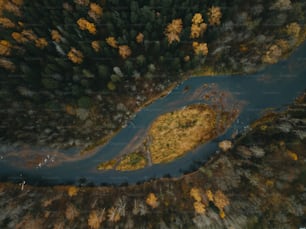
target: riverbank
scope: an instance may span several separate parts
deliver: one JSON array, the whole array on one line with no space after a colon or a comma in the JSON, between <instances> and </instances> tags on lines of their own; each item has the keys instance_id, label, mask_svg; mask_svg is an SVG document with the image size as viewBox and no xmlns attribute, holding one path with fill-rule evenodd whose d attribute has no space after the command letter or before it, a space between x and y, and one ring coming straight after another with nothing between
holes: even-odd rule
<instances>
[{"instance_id":1,"label":"riverbank","mask_svg":"<svg viewBox=\"0 0 306 229\"><path fill-rule=\"evenodd\" d=\"M124 152L105 162L102 162L98 167L99 170L106 170L113 169L121 171L128 171L140 169L145 167L163 163L168 163L190 152L197 147L215 138L225 132L228 127L232 124L239 114L239 109L226 110L226 104L215 106L209 105L204 103L202 104L192 104L159 116L152 122L145 133L139 133L143 136L137 135L133 138L137 142L131 141Z\"/></svg>"},{"instance_id":2,"label":"riverbank","mask_svg":"<svg viewBox=\"0 0 306 229\"><path fill-rule=\"evenodd\" d=\"M74 73L68 76L62 76L52 70L69 65L61 58L52 58L56 63L44 65L47 69L41 80L43 87L32 84L32 79L23 79L19 85L17 75L11 74L2 77L3 85L0 95L1 107L7 108L0 111L1 125L5 133L0 140L5 152L10 145L16 148L26 145L41 147L49 147L55 149L65 149L78 148L80 154L93 153L98 145L104 144L129 122L135 113L169 91L185 79L193 75L221 75L248 74L259 70L267 65L275 63L287 57L305 38L305 26L304 15L305 3L301 1L288 2L286 6L273 3L264 3L255 0L251 2L256 10L246 4L239 4L239 9L235 7L226 7L220 25L209 27L207 32L208 46L207 57L196 57L198 64L193 65L191 55L183 56L185 68L177 68L173 71L167 72L168 65L162 67L147 62L149 74L137 72L130 77L126 77L125 73L126 67L116 66L112 69L104 65L100 66L98 72L105 77L112 76L109 90L96 91L93 82L95 75L85 67L81 69L76 65L73 69ZM31 75L30 69L22 62L22 75ZM148 61L146 57L141 55L136 58L138 64ZM171 66L180 62L174 58ZM128 71L132 72L130 68L131 63L127 61ZM56 48L63 44L59 38ZM159 58L164 61L168 60L166 55ZM15 49L19 45L7 47ZM107 83L100 79L99 83ZM8 58L1 66L8 62ZM63 8L68 11L67 5ZM39 76L33 73L34 78ZM13 52L2 52L9 54ZM96 52L92 56L97 56ZM101 76L97 73L97 78ZM49 80L48 75L52 76Z\"/></svg>"},{"instance_id":3,"label":"riverbank","mask_svg":"<svg viewBox=\"0 0 306 229\"><path fill-rule=\"evenodd\" d=\"M81 184L77 187L64 186L44 187L34 187L24 184L17 185L5 183L0 184L1 205L2 213L0 219L0 225L4 228L27 228L44 228L48 225L52 228L84 228L88 227L97 228L101 227L112 228L138 228L149 227L153 228L170 227L198 228L209 227L221 228L226 227L245 228L252 227L295 228L305 226L306 200L305 166L306 156L306 147L305 136L306 126L305 119L306 94L304 93L286 110L281 113L268 114L255 122L250 130L232 140L233 146L229 151L219 153L197 170L175 179L170 178L148 181L142 184L123 187L85 187Z\"/></svg>"}]
</instances>

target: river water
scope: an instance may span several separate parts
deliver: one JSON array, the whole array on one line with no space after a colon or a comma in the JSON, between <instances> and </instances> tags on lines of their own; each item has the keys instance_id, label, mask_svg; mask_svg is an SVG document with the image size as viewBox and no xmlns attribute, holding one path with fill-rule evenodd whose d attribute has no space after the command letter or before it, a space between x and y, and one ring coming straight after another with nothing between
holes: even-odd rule
<instances>
[{"instance_id":1,"label":"river water","mask_svg":"<svg viewBox=\"0 0 306 229\"><path fill-rule=\"evenodd\" d=\"M205 162L210 157L218 151L217 143L225 139L229 139L233 133L247 131L249 124L259 118L267 109L281 110L291 103L302 91L306 89L306 43L303 43L287 60L268 67L254 74L249 75L229 76L207 77L193 77L185 81L166 96L160 99L138 112L130 123L124 128L108 143L104 146L98 149L96 153L89 157L82 160L64 162L55 167L41 166L29 169L13 166L2 155L0 159L0 180L19 182L24 180L28 183L40 185L45 184L51 185L58 184L81 184L79 183L108 184L135 183L154 178L162 177L166 175L176 177L181 175L185 172L196 168L197 164ZM191 152L170 163L156 165L135 171L127 172L121 172L113 170L107 171L97 171L96 166L103 161L110 160L119 153L123 153L129 143L139 136L143 136L145 132L154 119L160 115L166 112L181 108L186 105L203 102L203 96L202 92L203 84L214 89L216 93L229 93L230 96L225 97L227 106L235 107L243 104L240 114L236 120L227 131L215 139L205 144L200 146Z\"/></svg>"}]
</instances>

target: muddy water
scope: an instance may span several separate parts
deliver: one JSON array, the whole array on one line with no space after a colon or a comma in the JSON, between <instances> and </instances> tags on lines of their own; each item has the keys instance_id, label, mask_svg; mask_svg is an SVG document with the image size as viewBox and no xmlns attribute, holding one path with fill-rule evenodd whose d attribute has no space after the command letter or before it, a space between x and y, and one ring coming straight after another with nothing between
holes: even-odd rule
<instances>
[{"instance_id":1,"label":"muddy water","mask_svg":"<svg viewBox=\"0 0 306 229\"><path fill-rule=\"evenodd\" d=\"M178 176L196 166L197 162L203 162L218 151L217 146L219 141L230 138L233 133L246 131L250 123L258 118L266 111L271 109L278 110L283 109L295 99L306 87L306 44L304 44L287 60L271 66L255 74L240 76L196 77L186 80L165 97L158 100L136 114L135 118L106 145L96 149L95 153L85 158L77 158L75 149L54 153L49 155L47 150L37 149L37 160L31 163L36 164L27 170L22 165L23 161L22 157L9 157L7 151L13 149L3 148L0 157L0 179L18 182L22 180L35 184L49 184L78 183L82 182L98 184L105 183L111 184L134 183L152 178L157 178L167 175ZM107 171L97 171L96 166L101 162L111 159L118 154L127 152L141 142L145 132L154 119L162 114L195 103L208 103L214 105L219 109L241 109L239 116L229 129L224 133L220 133L219 137L199 147L182 157L170 163L155 165L136 171L129 172ZM44 156L40 155L41 150L45 152Z\"/></svg>"}]
</instances>

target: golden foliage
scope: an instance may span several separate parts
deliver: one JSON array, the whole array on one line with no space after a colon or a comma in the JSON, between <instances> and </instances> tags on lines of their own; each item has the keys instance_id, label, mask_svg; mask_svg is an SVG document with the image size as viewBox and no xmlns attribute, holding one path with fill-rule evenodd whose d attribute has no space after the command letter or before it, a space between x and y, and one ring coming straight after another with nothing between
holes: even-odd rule
<instances>
[{"instance_id":1,"label":"golden foliage","mask_svg":"<svg viewBox=\"0 0 306 229\"><path fill-rule=\"evenodd\" d=\"M192 39L197 38L198 38L203 35L207 28L207 24L203 22L203 19L201 14L199 13L195 13L192 19L191 31L190 36Z\"/></svg>"},{"instance_id":2,"label":"golden foliage","mask_svg":"<svg viewBox=\"0 0 306 229\"><path fill-rule=\"evenodd\" d=\"M154 193L149 193L146 199L146 203L151 207L154 208L158 207L159 203L158 204L158 200Z\"/></svg>"},{"instance_id":3,"label":"golden foliage","mask_svg":"<svg viewBox=\"0 0 306 229\"><path fill-rule=\"evenodd\" d=\"M218 192L217 190L214 196L214 203L215 205L220 211L223 210L225 206L229 205L229 200L222 191L218 190Z\"/></svg>"},{"instance_id":4,"label":"golden foliage","mask_svg":"<svg viewBox=\"0 0 306 229\"><path fill-rule=\"evenodd\" d=\"M191 29L190 38L194 39L197 38L198 38L203 35L203 34L206 30L207 28L207 24L205 23L201 23L200 25L192 24Z\"/></svg>"},{"instance_id":5,"label":"golden foliage","mask_svg":"<svg viewBox=\"0 0 306 229\"><path fill-rule=\"evenodd\" d=\"M202 23L203 21L202 15L200 13L196 13L196 15L195 13L192 19L192 24L198 25Z\"/></svg>"},{"instance_id":6,"label":"golden foliage","mask_svg":"<svg viewBox=\"0 0 306 229\"><path fill-rule=\"evenodd\" d=\"M194 42L192 43L194 51L196 55L206 55L208 54L208 50L207 43L202 43Z\"/></svg>"},{"instance_id":7,"label":"golden foliage","mask_svg":"<svg viewBox=\"0 0 306 229\"><path fill-rule=\"evenodd\" d=\"M138 35L136 37L136 42L138 43L142 43L144 39L144 37L143 33L138 33Z\"/></svg>"},{"instance_id":8,"label":"golden foliage","mask_svg":"<svg viewBox=\"0 0 306 229\"><path fill-rule=\"evenodd\" d=\"M219 215L221 219L224 219L226 215L224 211L225 210L220 210Z\"/></svg>"},{"instance_id":9,"label":"golden foliage","mask_svg":"<svg viewBox=\"0 0 306 229\"><path fill-rule=\"evenodd\" d=\"M62 37L61 37L60 33L56 30L52 30L51 32L51 36L52 40L56 42L60 42Z\"/></svg>"},{"instance_id":10,"label":"golden foliage","mask_svg":"<svg viewBox=\"0 0 306 229\"><path fill-rule=\"evenodd\" d=\"M21 12L18 5L15 4L13 0L13 2L9 1L5 1L2 6L5 11L12 13L15 15L20 17L21 16Z\"/></svg>"},{"instance_id":11,"label":"golden foliage","mask_svg":"<svg viewBox=\"0 0 306 229\"><path fill-rule=\"evenodd\" d=\"M11 35L13 39L17 41L19 43L24 43L28 41L22 34L17 32L13 32Z\"/></svg>"},{"instance_id":12,"label":"golden foliage","mask_svg":"<svg viewBox=\"0 0 306 229\"><path fill-rule=\"evenodd\" d=\"M109 209L108 212L108 220L111 222L118 222L120 219L120 215L117 208L113 207Z\"/></svg>"},{"instance_id":13,"label":"golden foliage","mask_svg":"<svg viewBox=\"0 0 306 229\"><path fill-rule=\"evenodd\" d=\"M94 24L95 23L92 23L88 21L84 18L79 18L81 19L78 19L77 23L80 29L83 30L88 30L88 32L92 34L96 34L96 28Z\"/></svg>"},{"instance_id":14,"label":"golden foliage","mask_svg":"<svg viewBox=\"0 0 306 229\"><path fill-rule=\"evenodd\" d=\"M117 48L118 47L116 39L113 37L107 37L106 39L106 43L110 46L114 48Z\"/></svg>"},{"instance_id":15,"label":"golden foliage","mask_svg":"<svg viewBox=\"0 0 306 229\"><path fill-rule=\"evenodd\" d=\"M288 149L287 154L292 160L297 161L298 159L298 155L294 152L289 150Z\"/></svg>"},{"instance_id":16,"label":"golden foliage","mask_svg":"<svg viewBox=\"0 0 306 229\"><path fill-rule=\"evenodd\" d=\"M3 56L9 56L11 54L11 50L12 46L9 41L4 40L0 40L0 55Z\"/></svg>"},{"instance_id":17,"label":"golden foliage","mask_svg":"<svg viewBox=\"0 0 306 229\"><path fill-rule=\"evenodd\" d=\"M44 38L40 38L36 40L35 41L35 46L41 49L44 49L48 44L47 40Z\"/></svg>"},{"instance_id":18,"label":"golden foliage","mask_svg":"<svg viewBox=\"0 0 306 229\"><path fill-rule=\"evenodd\" d=\"M190 195L193 199L194 197L194 200L199 202L200 201L202 200L201 196L200 189L196 188L192 188L190 192Z\"/></svg>"},{"instance_id":19,"label":"golden foliage","mask_svg":"<svg viewBox=\"0 0 306 229\"><path fill-rule=\"evenodd\" d=\"M287 34L294 37L294 38L298 38L301 30L301 26L298 23L294 22L286 26L286 30Z\"/></svg>"},{"instance_id":20,"label":"golden foliage","mask_svg":"<svg viewBox=\"0 0 306 229\"><path fill-rule=\"evenodd\" d=\"M93 48L95 52L99 52L100 50L100 46L99 41L92 41L91 44L92 49Z\"/></svg>"},{"instance_id":21,"label":"golden foliage","mask_svg":"<svg viewBox=\"0 0 306 229\"><path fill-rule=\"evenodd\" d=\"M221 22L222 15L221 8L219 7L211 6L213 7L209 8L207 13L208 19L210 25L219 25Z\"/></svg>"},{"instance_id":22,"label":"golden foliage","mask_svg":"<svg viewBox=\"0 0 306 229\"><path fill-rule=\"evenodd\" d=\"M179 42L180 40L179 36L181 32L183 27L182 20L183 19L175 19L169 24L168 24L164 32L167 38L169 44L173 43L175 41Z\"/></svg>"},{"instance_id":23,"label":"golden foliage","mask_svg":"<svg viewBox=\"0 0 306 229\"><path fill-rule=\"evenodd\" d=\"M19 43L25 43L31 41L36 41L37 39L37 37L32 30L23 30L21 33L17 32L13 32L11 35L14 40L15 40Z\"/></svg>"},{"instance_id":24,"label":"golden foliage","mask_svg":"<svg viewBox=\"0 0 306 229\"><path fill-rule=\"evenodd\" d=\"M16 69L16 67L14 63L9 60L2 58L0 58L0 67L5 69L11 72L14 72Z\"/></svg>"},{"instance_id":25,"label":"golden foliage","mask_svg":"<svg viewBox=\"0 0 306 229\"><path fill-rule=\"evenodd\" d=\"M176 19L172 20L172 22L170 24L169 23L166 29L166 33L173 33L180 34L182 30L183 26L182 28L182 19Z\"/></svg>"},{"instance_id":26,"label":"golden foliage","mask_svg":"<svg viewBox=\"0 0 306 229\"><path fill-rule=\"evenodd\" d=\"M79 64L83 62L83 57L84 59L82 52L74 48L71 48L67 55L70 60L74 63L75 63Z\"/></svg>"},{"instance_id":27,"label":"golden foliage","mask_svg":"<svg viewBox=\"0 0 306 229\"><path fill-rule=\"evenodd\" d=\"M180 40L179 36L177 34L173 33L168 33L167 35L166 33L167 39L169 44L171 44L176 41L179 42Z\"/></svg>"},{"instance_id":28,"label":"golden foliage","mask_svg":"<svg viewBox=\"0 0 306 229\"><path fill-rule=\"evenodd\" d=\"M94 229L98 229L100 228L100 224L103 222L104 218L104 211L105 211L103 208L102 212L94 211L91 212L88 219L88 224L89 228Z\"/></svg>"},{"instance_id":29,"label":"golden foliage","mask_svg":"<svg viewBox=\"0 0 306 229\"><path fill-rule=\"evenodd\" d=\"M131 55L132 53L132 52L129 46L127 45L120 45L119 48L119 55L124 59L125 59Z\"/></svg>"},{"instance_id":30,"label":"golden foliage","mask_svg":"<svg viewBox=\"0 0 306 229\"><path fill-rule=\"evenodd\" d=\"M196 213L200 214L204 214L206 211L205 206L202 202L198 201L195 201L193 205Z\"/></svg>"},{"instance_id":31,"label":"golden foliage","mask_svg":"<svg viewBox=\"0 0 306 229\"><path fill-rule=\"evenodd\" d=\"M207 190L206 193L206 195L209 201L213 201L214 199L214 198L213 194L211 190Z\"/></svg>"},{"instance_id":32,"label":"golden foliage","mask_svg":"<svg viewBox=\"0 0 306 229\"><path fill-rule=\"evenodd\" d=\"M93 19L96 21L97 20L101 17L103 12L103 8L98 5L99 4L94 3L90 3L90 10L88 11L88 15Z\"/></svg>"},{"instance_id":33,"label":"golden foliage","mask_svg":"<svg viewBox=\"0 0 306 229\"><path fill-rule=\"evenodd\" d=\"M15 24L9 19L5 17L0 17L0 25L5 28L14 28L15 26Z\"/></svg>"},{"instance_id":34,"label":"golden foliage","mask_svg":"<svg viewBox=\"0 0 306 229\"><path fill-rule=\"evenodd\" d=\"M216 113L210 106L200 104L202 105L191 105L178 110L166 113L160 116L152 123L148 134L151 139L151 143L149 147L151 154L152 163L157 164L171 161L183 155L191 150L201 143L211 139L214 135L215 121Z\"/></svg>"},{"instance_id":35,"label":"golden foliage","mask_svg":"<svg viewBox=\"0 0 306 229\"><path fill-rule=\"evenodd\" d=\"M27 39L31 41L35 41L37 38L37 37L32 30L23 30L21 33L21 35L25 37Z\"/></svg>"},{"instance_id":36,"label":"golden foliage","mask_svg":"<svg viewBox=\"0 0 306 229\"><path fill-rule=\"evenodd\" d=\"M70 186L67 191L69 196L71 197L76 196L78 192L78 188L74 186Z\"/></svg>"},{"instance_id":37,"label":"golden foliage","mask_svg":"<svg viewBox=\"0 0 306 229\"><path fill-rule=\"evenodd\" d=\"M201 29L199 25L193 24L192 23L191 29L190 38L194 39L195 38L199 38L199 37L201 33Z\"/></svg>"}]
</instances>

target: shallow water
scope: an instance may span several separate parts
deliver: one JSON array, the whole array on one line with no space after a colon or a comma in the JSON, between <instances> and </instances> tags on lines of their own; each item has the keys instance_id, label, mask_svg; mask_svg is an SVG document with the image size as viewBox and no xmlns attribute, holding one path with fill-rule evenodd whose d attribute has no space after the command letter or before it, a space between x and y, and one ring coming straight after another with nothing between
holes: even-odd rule
<instances>
[{"instance_id":1,"label":"shallow water","mask_svg":"<svg viewBox=\"0 0 306 229\"><path fill-rule=\"evenodd\" d=\"M4 180L16 181L25 180L29 183L36 184L54 184L87 182L97 184L106 183L110 184L133 183L153 178L161 177L167 175L173 176L178 176L196 166L197 162L203 162L216 152L218 142L224 139L229 139L233 133L245 131L250 123L258 118L268 109L281 110L291 103L306 87L306 43L304 43L289 59L268 67L262 71L252 75L236 76L201 77L190 78L177 87L168 95L156 101L136 114L135 118L123 129L107 144L99 149L93 156L80 160L65 162L57 166L51 167L43 166L43 164L32 169L26 169L11 166L5 157L0 158L0 178ZM174 110L193 103L205 102L221 106L220 102L214 98L228 100L223 103L230 109L243 106L238 118L228 130L215 139L205 144L200 146L191 152L170 163L155 165L136 171L129 172L109 171L97 171L96 166L101 162L111 159L119 153L125 152L125 148L135 136L140 136L139 141L153 120L161 114ZM203 97L207 90L218 93L207 100L203 100ZM208 85L208 89L203 89L203 85ZM220 96L222 92L227 96ZM69 153L76 150L71 149ZM60 155L65 158L64 154Z\"/></svg>"}]
</instances>

